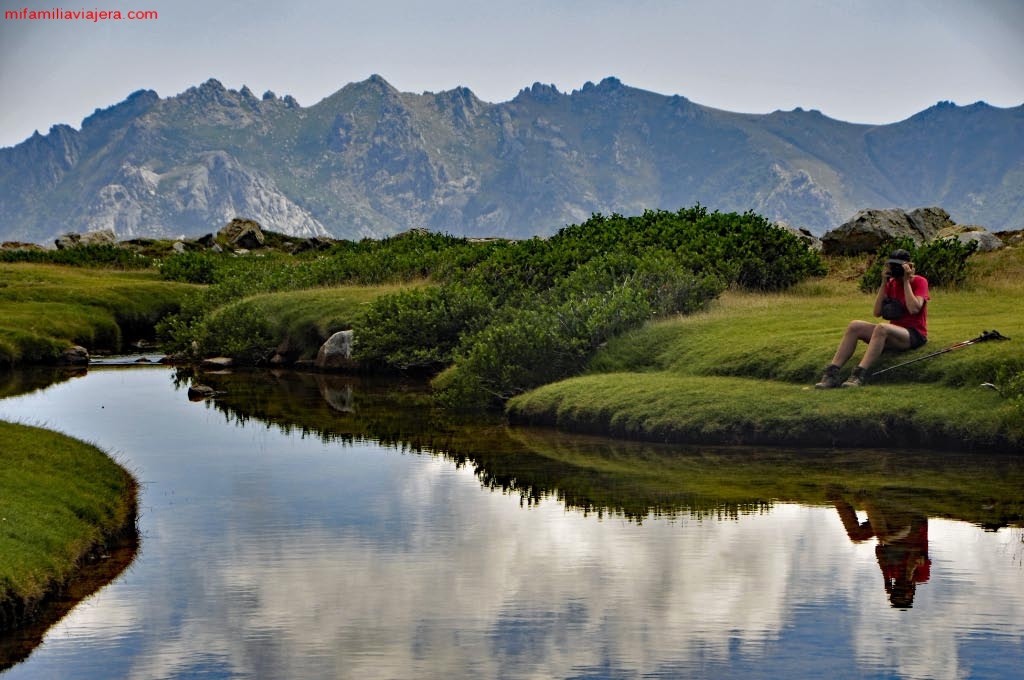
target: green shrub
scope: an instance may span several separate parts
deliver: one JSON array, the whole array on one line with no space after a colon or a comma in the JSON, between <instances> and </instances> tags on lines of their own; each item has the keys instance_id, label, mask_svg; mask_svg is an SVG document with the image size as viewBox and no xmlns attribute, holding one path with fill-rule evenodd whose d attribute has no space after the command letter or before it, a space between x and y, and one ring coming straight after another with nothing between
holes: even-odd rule
<instances>
[{"instance_id":1,"label":"green shrub","mask_svg":"<svg viewBox=\"0 0 1024 680\"><path fill-rule=\"evenodd\" d=\"M1003 366L997 371L996 387L1004 397L1011 401L1016 411L1024 418L1024 371L1014 369L1009 366Z\"/></svg>"},{"instance_id":2,"label":"green shrub","mask_svg":"<svg viewBox=\"0 0 1024 680\"><path fill-rule=\"evenodd\" d=\"M176 253L164 259L160 264L161 277L165 280L197 284L212 284L215 280L215 273L218 268L218 264L225 259L223 255L210 252L188 252Z\"/></svg>"},{"instance_id":3,"label":"green shrub","mask_svg":"<svg viewBox=\"0 0 1024 680\"><path fill-rule=\"evenodd\" d=\"M451 363L454 350L463 334L478 330L493 310L493 303L481 288L452 284L447 286L417 288L381 297L371 303L365 315L355 352L357 358L368 363L400 370L420 369L435 370Z\"/></svg>"},{"instance_id":4,"label":"green shrub","mask_svg":"<svg viewBox=\"0 0 1024 680\"><path fill-rule=\"evenodd\" d=\"M221 308L207 318L199 327L198 348L202 356L228 356L245 365L259 365L268 361L273 354L279 341L275 336L268 316L260 306L242 301Z\"/></svg>"},{"instance_id":5,"label":"green shrub","mask_svg":"<svg viewBox=\"0 0 1024 680\"><path fill-rule=\"evenodd\" d=\"M0 249L0 263L18 263L22 262L60 265L91 268L104 268L124 270L136 270L147 269L153 265L153 260L132 250L109 244L94 244L56 250L16 249Z\"/></svg>"},{"instance_id":6,"label":"green shrub","mask_svg":"<svg viewBox=\"0 0 1024 680\"><path fill-rule=\"evenodd\" d=\"M859 286L863 292L873 292L881 285L883 269L890 253L897 249L904 249L909 252L917 273L927 279L930 287L939 287L956 288L964 285L968 275L968 259L976 252L978 245L976 241L964 244L955 239L940 239L917 247L911 238L907 237L889 242L879 248L873 261L862 277Z\"/></svg>"}]
</instances>

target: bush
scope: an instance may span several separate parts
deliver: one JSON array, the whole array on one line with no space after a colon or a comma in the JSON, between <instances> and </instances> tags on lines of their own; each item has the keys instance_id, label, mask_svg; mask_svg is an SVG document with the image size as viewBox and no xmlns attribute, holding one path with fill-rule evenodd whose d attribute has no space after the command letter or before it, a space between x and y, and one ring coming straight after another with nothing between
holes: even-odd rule
<instances>
[{"instance_id":1,"label":"bush","mask_svg":"<svg viewBox=\"0 0 1024 680\"><path fill-rule=\"evenodd\" d=\"M185 252L172 255L164 259L160 265L161 278L165 280L197 284L210 284L214 283L219 262L225 259L223 255L207 252Z\"/></svg>"},{"instance_id":2,"label":"bush","mask_svg":"<svg viewBox=\"0 0 1024 680\"><path fill-rule=\"evenodd\" d=\"M355 354L359 360L393 369L406 370L415 369L436 370L452 363L454 350L463 334L478 330L493 310L492 301L481 288L452 284L447 286L418 288L378 298L371 304L364 317Z\"/></svg>"},{"instance_id":3,"label":"bush","mask_svg":"<svg viewBox=\"0 0 1024 680\"><path fill-rule=\"evenodd\" d=\"M275 337L267 314L257 305L244 301L222 307L203 322L199 328L198 348L202 356L224 356L231 357L241 364L250 365L259 365L268 361L273 354L279 341Z\"/></svg>"},{"instance_id":4,"label":"bush","mask_svg":"<svg viewBox=\"0 0 1024 680\"><path fill-rule=\"evenodd\" d=\"M129 249L110 244L95 244L57 250L19 249L8 249L0 250L0 262L8 263L27 262L90 268L104 268L124 270L138 270L150 268L154 261Z\"/></svg>"},{"instance_id":5,"label":"bush","mask_svg":"<svg viewBox=\"0 0 1024 680\"><path fill-rule=\"evenodd\" d=\"M928 279L929 286L955 288L962 286L967 281L968 269L968 259L976 252L978 245L976 241L964 244L955 239L940 239L917 247L910 237L891 241L879 248L873 261L862 277L859 286L863 292L873 292L881 285L883 269L891 251L902 248L909 252L917 273Z\"/></svg>"},{"instance_id":6,"label":"bush","mask_svg":"<svg viewBox=\"0 0 1024 680\"><path fill-rule=\"evenodd\" d=\"M579 373L596 350L610 339L640 325L655 316L696 311L724 290L724 281L712 276L700 277L678 266L671 256L664 253L651 253L643 257L614 253L593 259L576 270L529 307L507 307L501 320L465 338L456 353L456 367L436 382L446 404L463 408L494 406L526 390Z\"/></svg>"}]
</instances>

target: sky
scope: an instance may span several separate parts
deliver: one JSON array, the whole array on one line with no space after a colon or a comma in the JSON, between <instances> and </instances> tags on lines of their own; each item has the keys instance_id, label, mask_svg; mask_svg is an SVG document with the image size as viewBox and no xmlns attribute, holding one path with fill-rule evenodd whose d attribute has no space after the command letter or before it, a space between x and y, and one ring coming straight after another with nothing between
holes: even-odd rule
<instances>
[{"instance_id":1,"label":"sky","mask_svg":"<svg viewBox=\"0 0 1024 680\"><path fill-rule=\"evenodd\" d=\"M753 114L804 107L844 121L872 124L898 122L942 100L965 106L980 100L1001 108L1024 105L1024 0L502 0L291 0L94 0L62 4L62 0L0 0L5 14L0 21L0 147L12 146L61 122L76 128L96 109L116 104L138 89L150 89L167 98L214 77L232 90L247 85L258 97L268 89L308 107L347 85L377 73L402 92L437 92L465 85L484 101L503 103L537 81L568 92L613 75L629 86L669 95L681 95L701 105ZM124 19L7 19L8 11L58 9L65 12L120 11ZM156 12L156 18L129 20L127 11Z\"/></svg>"}]
</instances>

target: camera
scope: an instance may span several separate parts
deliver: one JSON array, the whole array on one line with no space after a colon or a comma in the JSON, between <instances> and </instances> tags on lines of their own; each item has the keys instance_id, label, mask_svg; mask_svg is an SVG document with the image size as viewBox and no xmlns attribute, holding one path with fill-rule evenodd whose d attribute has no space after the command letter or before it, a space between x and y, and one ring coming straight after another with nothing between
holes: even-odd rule
<instances>
[{"instance_id":1,"label":"camera","mask_svg":"<svg viewBox=\"0 0 1024 680\"><path fill-rule=\"evenodd\" d=\"M905 272L902 263L889 263L888 267L890 276L897 279L901 279Z\"/></svg>"}]
</instances>

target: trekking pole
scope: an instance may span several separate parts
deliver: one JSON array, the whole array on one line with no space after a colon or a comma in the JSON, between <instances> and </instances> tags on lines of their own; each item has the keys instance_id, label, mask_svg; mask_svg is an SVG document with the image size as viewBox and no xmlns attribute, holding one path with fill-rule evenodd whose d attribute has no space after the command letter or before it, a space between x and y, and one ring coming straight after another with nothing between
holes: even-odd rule
<instances>
[{"instance_id":1,"label":"trekking pole","mask_svg":"<svg viewBox=\"0 0 1024 680\"><path fill-rule=\"evenodd\" d=\"M888 371L942 354L964 347L981 342L992 340L1011 340L1002 335L996 330L984 331L978 336L972 339L957 343L923 356L912 359L880 370L873 373L872 377L877 376Z\"/></svg>"}]
</instances>

